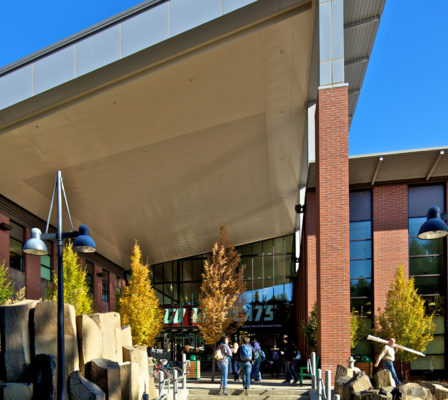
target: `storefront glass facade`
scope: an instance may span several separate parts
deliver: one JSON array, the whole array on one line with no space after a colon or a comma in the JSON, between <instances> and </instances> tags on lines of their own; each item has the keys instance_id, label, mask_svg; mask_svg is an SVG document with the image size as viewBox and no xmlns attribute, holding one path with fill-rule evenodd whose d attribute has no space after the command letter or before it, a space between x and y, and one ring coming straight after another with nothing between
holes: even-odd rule
<instances>
[{"instance_id":1,"label":"storefront glass facade","mask_svg":"<svg viewBox=\"0 0 448 400\"><path fill-rule=\"evenodd\" d=\"M446 252L444 239L430 240L421 240L417 238L418 230L426 220L427 210L432 206L437 205L443 212L445 208L444 185L409 186L409 274L414 277L416 287L420 295L424 297L428 313L434 313L434 320L436 327L434 338L425 351L426 357L412 361L411 368L415 370L444 370L446 363L445 348L446 344L445 327L446 281Z\"/></svg>"}]
</instances>

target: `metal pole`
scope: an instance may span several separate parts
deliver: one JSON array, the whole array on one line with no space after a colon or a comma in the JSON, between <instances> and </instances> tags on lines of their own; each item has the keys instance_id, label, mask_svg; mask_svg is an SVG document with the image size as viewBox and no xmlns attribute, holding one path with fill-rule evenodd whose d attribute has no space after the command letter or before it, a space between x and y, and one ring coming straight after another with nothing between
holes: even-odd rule
<instances>
[{"instance_id":1,"label":"metal pole","mask_svg":"<svg viewBox=\"0 0 448 400\"><path fill-rule=\"evenodd\" d=\"M175 368L173 371L174 378L173 376L173 400L177 400L178 388L178 375L177 377L178 372Z\"/></svg>"},{"instance_id":2,"label":"metal pole","mask_svg":"<svg viewBox=\"0 0 448 400\"><path fill-rule=\"evenodd\" d=\"M322 373L321 369L318 369L317 372L317 386L318 400L322 400L322 387L321 383L322 377Z\"/></svg>"},{"instance_id":3,"label":"metal pole","mask_svg":"<svg viewBox=\"0 0 448 400\"><path fill-rule=\"evenodd\" d=\"M65 400L65 389L66 385L65 378L65 354L64 331L64 295L63 272L62 245L63 247L62 236L62 207L61 184L61 172L59 169L57 172L57 225L56 238L57 248L58 270L58 288L57 311L57 363L58 361L57 370L57 400Z\"/></svg>"},{"instance_id":4,"label":"metal pole","mask_svg":"<svg viewBox=\"0 0 448 400\"><path fill-rule=\"evenodd\" d=\"M159 371L159 398L162 398L164 386L164 379L163 372L161 371Z\"/></svg>"},{"instance_id":5,"label":"metal pole","mask_svg":"<svg viewBox=\"0 0 448 400\"><path fill-rule=\"evenodd\" d=\"M316 353L314 352L312 352L311 359L311 364L312 386L312 390L316 390L316 378L317 374L316 367Z\"/></svg>"},{"instance_id":6,"label":"metal pole","mask_svg":"<svg viewBox=\"0 0 448 400\"><path fill-rule=\"evenodd\" d=\"M182 355L182 389L186 390L186 365L187 363L186 359L186 355L184 352Z\"/></svg>"},{"instance_id":7,"label":"metal pole","mask_svg":"<svg viewBox=\"0 0 448 400\"><path fill-rule=\"evenodd\" d=\"M331 400L332 396L331 395L332 391L331 378L331 370L327 370L325 373L325 377L326 381L325 380L326 386L326 398L327 400Z\"/></svg>"}]
</instances>

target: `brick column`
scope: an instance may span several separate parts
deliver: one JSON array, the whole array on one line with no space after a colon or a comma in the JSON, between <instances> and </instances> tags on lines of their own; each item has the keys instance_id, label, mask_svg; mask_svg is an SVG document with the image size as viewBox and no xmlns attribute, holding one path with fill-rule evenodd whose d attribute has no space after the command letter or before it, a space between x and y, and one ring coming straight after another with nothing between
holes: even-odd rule
<instances>
[{"instance_id":1,"label":"brick column","mask_svg":"<svg viewBox=\"0 0 448 400\"><path fill-rule=\"evenodd\" d=\"M117 283L117 279L116 275L110 272L109 275L109 283L108 281L109 289L109 311L115 311L116 307L116 304L115 295Z\"/></svg>"},{"instance_id":2,"label":"brick column","mask_svg":"<svg viewBox=\"0 0 448 400\"><path fill-rule=\"evenodd\" d=\"M317 197L318 234L317 241L317 280L318 286L317 293L319 313L318 322L318 351L322 361L320 366L324 370L332 370L334 375L338 364L345 365L350 355L350 280L349 223L349 177L348 154L348 85L318 89L318 97L316 137Z\"/></svg>"},{"instance_id":3,"label":"brick column","mask_svg":"<svg viewBox=\"0 0 448 400\"><path fill-rule=\"evenodd\" d=\"M102 268L94 263L93 268L93 307L96 313L97 312L102 312L103 307L102 306L102 277L97 275L102 274Z\"/></svg>"},{"instance_id":4,"label":"brick column","mask_svg":"<svg viewBox=\"0 0 448 400\"><path fill-rule=\"evenodd\" d=\"M317 220L316 197L316 192L308 192L306 197L306 212L305 216L306 220L305 231L307 245L306 254L306 280L307 296L306 303L307 317L309 317L314 305L317 300Z\"/></svg>"},{"instance_id":5,"label":"brick column","mask_svg":"<svg viewBox=\"0 0 448 400\"><path fill-rule=\"evenodd\" d=\"M1 265L4 261L7 267L9 267L9 260L10 238L10 232L7 230L0 230L0 263ZM10 222L9 218L0 214L0 223L2 223L9 224Z\"/></svg>"},{"instance_id":6,"label":"brick column","mask_svg":"<svg viewBox=\"0 0 448 400\"><path fill-rule=\"evenodd\" d=\"M41 277L40 256L37 256L24 253L24 266L25 276L26 298L29 299L39 299L41 296ZM30 238L30 229L25 227L25 241Z\"/></svg>"},{"instance_id":7,"label":"brick column","mask_svg":"<svg viewBox=\"0 0 448 400\"><path fill-rule=\"evenodd\" d=\"M406 275L409 271L409 250L408 227L408 189L407 185L389 185L374 187L372 195L373 221L373 293L374 299L373 308L375 315L379 307L384 310L387 292L395 277L395 273L398 266L402 265Z\"/></svg>"}]
</instances>

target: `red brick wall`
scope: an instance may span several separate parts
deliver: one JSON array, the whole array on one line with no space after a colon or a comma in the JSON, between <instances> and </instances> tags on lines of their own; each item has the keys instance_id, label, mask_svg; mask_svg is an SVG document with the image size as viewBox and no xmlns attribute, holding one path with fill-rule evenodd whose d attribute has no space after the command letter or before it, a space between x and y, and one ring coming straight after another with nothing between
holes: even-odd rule
<instances>
[{"instance_id":1,"label":"red brick wall","mask_svg":"<svg viewBox=\"0 0 448 400\"><path fill-rule=\"evenodd\" d=\"M41 277L40 256L31 255L25 253L24 256L25 285L26 289L26 299L39 299L41 296ZM30 229L25 227L25 240L28 240L30 237Z\"/></svg>"},{"instance_id":2,"label":"red brick wall","mask_svg":"<svg viewBox=\"0 0 448 400\"><path fill-rule=\"evenodd\" d=\"M307 293L306 306L307 316L309 316L317 299L317 280L316 282L317 274L317 217L316 196L316 192L308 192L306 198L306 224L305 231L307 243L306 260L306 279Z\"/></svg>"},{"instance_id":3,"label":"red brick wall","mask_svg":"<svg viewBox=\"0 0 448 400\"><path fill-rule=\"evenodd\" d=\"M373 223L373 277L374 313L378 313L378 308L384 309L387 292L395 277L395 273L398 266L402 265L406 274L408 274L409 268L408 212L408 186L402 184L398 185L390 185L373 187L372 203Z\"/></svg>"},{"instance_id":4,"label":"red brick wall","mask_svg":"<svg viewBox=\"0 0 448 400\"><path fill-rule=\"evenodd\" d=\"M102 295L102 277L97 275L102 273L102 268L94 263L93 268L93 305L95 312L103 312Z\"/></svg>"},{"instance_id":5,"label":"red brick wall","mask_svg":"<svg viewBox=\"0 0 448 400\"><path fill-rule=\"evenodd\" d=\"M0 230L0 265L4 261L6 266L9 267L9 250L10 244L9 237L9 231L7 230ZM10 221L9 218L0 214L0 223L4 223L9 224Z\"/></svg>"},{"instance_id":6,"label":"red brick wall","mask_svg":"<svg viewBox=\"0 0 448 400\"><path fill-rule=\"evenodd\" d=\"M318 288L317 293L319 312L318 351L321 358L321 366L323 370L332 370L334 375L338 364L345 364L350 356L350 291L349 218L349 177L348 154L348 86L320 89L318 95L316 140L317 196L318 231L317 246L317 270Z\"/></svg>"}]
</instances>

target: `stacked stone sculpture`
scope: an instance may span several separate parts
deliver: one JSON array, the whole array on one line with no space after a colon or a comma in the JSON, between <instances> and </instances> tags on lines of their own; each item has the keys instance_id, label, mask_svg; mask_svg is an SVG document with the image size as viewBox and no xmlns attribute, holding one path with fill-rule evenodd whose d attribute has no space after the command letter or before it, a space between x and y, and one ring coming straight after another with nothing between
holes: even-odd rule
<instances>
[{"instance_id":1,"label":"stacked stone sculpture","mask_svg":"<svg viewBox=\"0 0 448 400\"><path fill-rule=\"evenodd\" d=\"M334 393L340 395L340 400L392 400L397 397L393 396L397 391L400 395L401 400L448 400L448 389L440 385L431 384L429 389L416 383L410 383L402 384L397 388L389 370L382 369L375 374L373 378L373 386L368 376L357 368L348 368L338 364L335 380Z\"/></svg>"},{"instance_id":2,"label":"stacked stone sculpture","mask_svg":"<svg viewBox=\"0 0 448 400\"><path fill-rule=\"evenodd\" d=\"M103 399L140 400L145 393L155 392L154 381L149 377L148 362L146 347L132 345L132 334L129 326L121 327L120 315L114 312L75 316L74 308L70 305L64 304L65 365L67 384L67 398L74 400L98 400ZM25 300L15 304L0 306L0 334L1 339L0 362L0 400L20 399L25 400L46 400L55 398L57 379L57 303Z\"/></svg>"}]
</instances>

